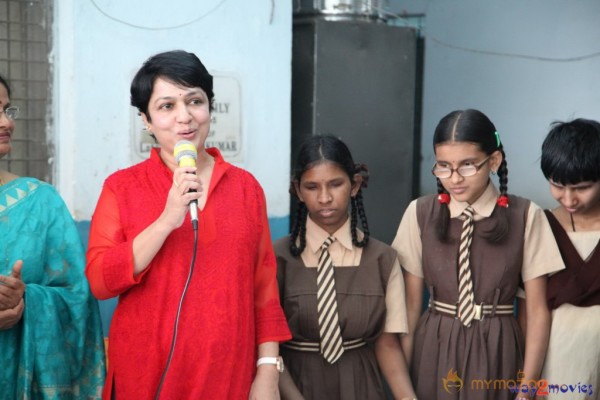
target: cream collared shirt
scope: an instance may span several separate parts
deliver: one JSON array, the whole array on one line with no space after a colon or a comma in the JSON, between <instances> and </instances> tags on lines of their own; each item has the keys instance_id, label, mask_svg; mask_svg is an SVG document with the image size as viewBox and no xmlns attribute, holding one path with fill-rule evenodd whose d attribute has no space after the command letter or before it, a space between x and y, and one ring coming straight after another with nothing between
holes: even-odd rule
<instances>
[{"instance_id":1,"label":"cream collared shirt","mask_svg":"<svg viewBox=\"0 0 600 400\"><path fill-rule=\"evenodd\" d=\"M408 333L408 327L406 317L405 290L399 262L395 260L388 282L385 299L386 305L386 319L384 332L401 333ZM359 267L363 249L353 246L350 228L350 218L348 218L344 225L331 235L337 239L329 246L329 251L334 267ZM308 268L316 268L321 251L320 248L323 243L330 235L308 217L306 224L306 247L301 256L304 265ZM358 235L359 241L364 237L363 233L359 230Z\"/></svg>"},{"instance_id":2,"label":"cream collared shirt","mask_svg":"<svg viewBox=\"0 0 600 400\"><path fill-rule=\"evenodd\" d=\"M548 222L541 208L534 203L530 202L524 236L524 253L521 273L524 282L565 268L561 255ZM420 229L417 218L417 200L413 200L405 212L392 245L397 252L402 267L410 273L419 277L423 278L422 259L422 253L423 245L421 241ZM490 216L494 210L499 193L495 186L490 182L484 192L471 206L475 210L474 221L481 220ZM451 218L459 218L469 204L465 202L460 202L452 198L449 207Z\"/></svg>"}]
</instances>

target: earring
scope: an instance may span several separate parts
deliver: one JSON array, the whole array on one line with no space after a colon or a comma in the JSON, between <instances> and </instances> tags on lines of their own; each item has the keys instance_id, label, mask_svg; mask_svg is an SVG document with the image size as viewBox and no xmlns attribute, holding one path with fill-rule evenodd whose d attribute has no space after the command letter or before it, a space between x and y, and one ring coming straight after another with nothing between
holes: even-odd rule
<instances>
[{"instance_id":1,"label":"earring","mask_svg":"<svg viewBox=\"0 0 600 400\"><path fill-rule=\"evenodd\" d=\"M496 175L497 172L494 170L491 171L492 175Z\"/></svg>"}]
</instances>

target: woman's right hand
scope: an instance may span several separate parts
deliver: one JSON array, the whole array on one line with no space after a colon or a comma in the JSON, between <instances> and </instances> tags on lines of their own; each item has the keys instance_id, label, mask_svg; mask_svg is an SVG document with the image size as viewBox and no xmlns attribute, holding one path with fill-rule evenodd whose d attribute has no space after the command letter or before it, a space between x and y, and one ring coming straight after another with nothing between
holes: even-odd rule
<instances>
[{"instance_id":1,"label":"woman's right hand","mask_svg":"<svg viewBox=\"0 0 600 400\"><path fill-rule=\"evenodd\" d=\"M23 262L22 260L17 260L13 266L11 274L7 276L0 275L0 310L9 310L15 308L19 303L22 300L25 289L25 285L21 277L21 273Z\"/></svg>"},{"instance_id":2,"label":"woman's right hand","mask_svg":"<svg viewBox=\"0 0 600 400\"><path fill-rule=\"evenodd\" d=\"M173 184L170 189L165 207L160 219L167 224L173 229L179 228L182 224L189 210L189 203L195 200L199 201L203 194L203 186L199 176L196 173L196 167L180 167L174 170L173 179Z\"/></svg>"},{"instance_id":3,"label":"woman's right hand","mask_svg":"<svg viewBox=\"0 0 600 400\"><path fill-rule=\"evenodd\" d=\"M181 226L188 213L190 202L194 200L198 201L203 195L203 187L199 176L195 174L197 168L193 167L180 167L174 170L173 183L169 190L165 207L161 215L134 239L133 244L134 276L138 275L144 271L158 252L171 232ZM190 190L196 190L191 193Z\"/></svg>"}]
</instances>

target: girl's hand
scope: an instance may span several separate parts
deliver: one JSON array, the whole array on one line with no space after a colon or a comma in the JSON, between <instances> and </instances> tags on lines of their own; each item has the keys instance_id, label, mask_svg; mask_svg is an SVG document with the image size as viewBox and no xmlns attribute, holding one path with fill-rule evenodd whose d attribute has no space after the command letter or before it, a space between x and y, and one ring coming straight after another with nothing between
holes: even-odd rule
<instances>
[{"instance_id":1,"label":"girl's hand","mask_svg":"<svg viewBox=\"0 0 600 400\"><path fill-rule=\"evenodd\" d=\"M196 167L179 167L174 171L173 178L173 184L169 191L167 201L161 219L173 229L180 227L183 223L184 219L188 212L190 203L194 200L198 201L203 196L203 186L199 176L196 175Z\"/></svg>"},{"instance_id":2,"label":"girl's hand","mask_svg":"<svg viewBox=\"0 0 600 400\"><path fill-rule=\"evenodd\" d=\"M21 273L23 262L22 260L17 260L13 266L12 273L8 276L0 275L0 310L9 310L15 308L19 303L22 300L25 289L25 285L21 277Z\"/></svg>"}]
</instances>

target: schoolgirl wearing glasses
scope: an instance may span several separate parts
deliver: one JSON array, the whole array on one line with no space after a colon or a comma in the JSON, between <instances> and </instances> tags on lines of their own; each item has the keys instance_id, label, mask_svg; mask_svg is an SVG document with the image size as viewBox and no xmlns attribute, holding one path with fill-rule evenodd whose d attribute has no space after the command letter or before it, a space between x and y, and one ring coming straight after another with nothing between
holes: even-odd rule
<instances>
[{"instance_id":1,"label":"schoolgirl wearing glasses","mask_svg":"<svg viewBox=\"0 0 600 400\"><path fill-rule=\"evenodd\" d=\"M404 351L411 360L411 375L417 396L421 399L497 399L534 398L528 389L518 390L517 384L539 379L549 336L550 316L545 300L546 274L564 268L552 233L541 209L529 200L508 194L508 174L506 158L500 136L490 119L479 110L460 110L452 112L441 119L435 131L433 142L436 161L432 170L438 185L438 194L425 196L412 202L403 217L393 244L403 268L406 287L409 334L403 338ZM525 339L514 316L513 306L518 285L522 279L527 294L528 332ZM426 311L422 314L424 287L428 291L429 303ZM491 174L498 174L499 189L492 183Z\"/></svg>"}]
</instances>

